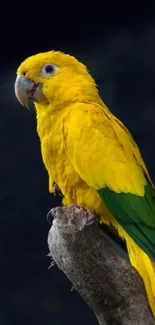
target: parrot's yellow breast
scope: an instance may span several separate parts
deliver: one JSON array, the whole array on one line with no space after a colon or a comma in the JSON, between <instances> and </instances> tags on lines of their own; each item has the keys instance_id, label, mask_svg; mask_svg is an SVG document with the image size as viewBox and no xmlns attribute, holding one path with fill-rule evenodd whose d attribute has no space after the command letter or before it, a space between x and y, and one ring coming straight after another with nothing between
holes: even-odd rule
<instances>
[{"instance_id":1,"label":"parrot's yellow breast","mask_svg":"<svg viewBox=\"0 0 155 325\"><path fill-rule=\"evenodd\" d=\"M64 136L64 132L68 132L64 130L64 121L69 120L68 116L70 112L69 108L65 108L67 109L60 112L50 112L48 116L44 114L42 115L38 110L37 115L37 128L38 134L40 138L41 144L41 149L43 161L48 172L49 178L49 190L52 194L53 190L53 182L56 182L62 192L64 196L63 203L64 205L77 204L84 206L90 209L96 213L105 223L109 223L113 218L110 213L104 205L100 198L98 193L92 188L88 186L84 180L80 177L73 167L71 162L67 155L65 148ZM73 126L68 124L68 128Z\"/></svg>"}]
</instances>

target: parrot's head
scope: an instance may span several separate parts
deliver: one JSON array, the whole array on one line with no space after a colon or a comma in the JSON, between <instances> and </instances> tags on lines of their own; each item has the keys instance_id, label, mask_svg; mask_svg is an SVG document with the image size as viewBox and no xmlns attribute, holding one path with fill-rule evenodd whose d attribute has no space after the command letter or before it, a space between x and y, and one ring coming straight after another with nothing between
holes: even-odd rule
<instances>
[{"instance_id":1,"label":"parrot's head","mask_svg":"<svg viewBox=\"0 0 155 325\"><path fill-rule=\"evenodd\" d=\"M94 97L98 96L98 91L95 82L89 73L86 67L74 57L57 51L48 51L50 52L41 53L31 56L21 63L17 70L17 77L15 83L15 93L17 98L21 104L28 107L28 101L31 100L35 103L36 108L40 106L46 109L47 105L51 104L61 106L59 105L77 101L88 100L94 100Z\"/></svg>"}]
</instances>

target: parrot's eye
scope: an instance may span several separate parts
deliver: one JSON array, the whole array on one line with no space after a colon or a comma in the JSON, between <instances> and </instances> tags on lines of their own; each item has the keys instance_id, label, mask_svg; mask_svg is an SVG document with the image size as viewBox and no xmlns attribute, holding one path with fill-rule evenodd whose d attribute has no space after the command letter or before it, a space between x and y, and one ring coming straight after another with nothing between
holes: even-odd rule
<instances>
[{"instance_id":1,"label":"parrot's eye","mask_svg":"<svg viewBox=\"0 0 155 325\"><path fill-rule=\"evenodd\" d=\"M41 71L41 75L44 76L48 76L53 75L56 71L57 73L58 67L56 66L51 64L47 64L43 66Z\"/></svg>"}]
</instances>

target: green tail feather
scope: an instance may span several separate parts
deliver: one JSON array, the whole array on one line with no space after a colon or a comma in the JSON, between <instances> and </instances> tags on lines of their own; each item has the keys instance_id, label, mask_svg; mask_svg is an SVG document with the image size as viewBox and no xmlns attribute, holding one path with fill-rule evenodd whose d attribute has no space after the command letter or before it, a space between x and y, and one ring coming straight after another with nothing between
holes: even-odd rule
<instances>
[{"instance_id":1,"label":"green tail feather","mask_svg":"<svg viewBox=\"0 0 155 325\"><path fill-rule=\"evenodd\" d=\"M138 245L155 261L155 190L148 183L145 188L145 193L144 197L142 197L128 193L117 193L109 189L108 187L100 189L98 192L100 196L106 205L109 210L117 221Z\"/></svg>"}]
</instances>

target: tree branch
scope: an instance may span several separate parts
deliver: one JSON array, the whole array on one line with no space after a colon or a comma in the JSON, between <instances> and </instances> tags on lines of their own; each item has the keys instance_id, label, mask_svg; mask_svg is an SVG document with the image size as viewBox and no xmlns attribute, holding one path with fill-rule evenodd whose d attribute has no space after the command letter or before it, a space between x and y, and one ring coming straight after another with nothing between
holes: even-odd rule
<instances>
[{"instance_id":1,"label":"tree branch","mask_svg":"<svg viewBox=\"0 0 155 325\"><path fill-rule=\"evenodd\" d=\"M50 213L53 218L53 223L48 235L48 242L50 254L59 268L63 271L72 283L75 288L95 313L100 325L151 325L155 324L147 299L143 283L137 272L128 262L118 255L108 242L106 236L99 226L94 215L86 209L75 206L61 207L52 209Z\"/></svg>"}]
</instances>

